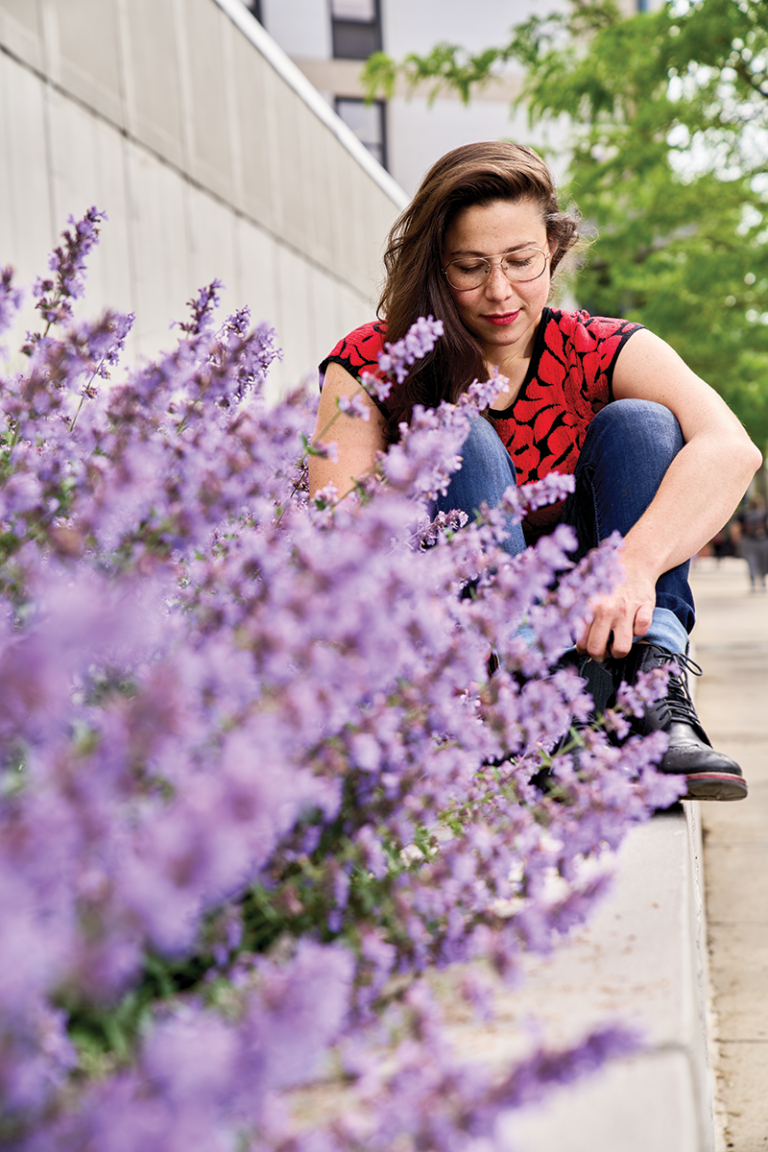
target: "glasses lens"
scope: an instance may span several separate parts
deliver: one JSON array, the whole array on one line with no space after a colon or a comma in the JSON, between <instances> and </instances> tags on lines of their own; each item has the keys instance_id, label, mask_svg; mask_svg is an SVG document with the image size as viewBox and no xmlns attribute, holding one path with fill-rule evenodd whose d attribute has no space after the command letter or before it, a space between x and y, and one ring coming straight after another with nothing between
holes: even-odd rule
<instances>
[{"instance_id":1,"label":"glasses lens","mask_svg":"<svg viewBox=\"0 0 768 1152\"><path fill-rule=\"evenodd\" d=\"M490 272L490 263L481 259L473 259L471 260L462 260L451 262L446 269L446 276L450 285L458 290L467 290L478 287L484 282Z\"/></svg>"},{"instance_id":2,"label":"glasses lens","mask_svg":"<svg viewBox=\"0 0 768 1152\"><path fill-rule=\"evenodd\" d=\"M460 291L470 290L481 286L488 277L491 267L499 265L484 259L474 258L452 261L445 269L447 280L452 287ZM548 254L536 249L526 249L504 257L501 263L510 282L523 282L536 279L544 273Z\"/></svg>"},{"instance_id":3,"label":"glasses lens","mask_svg":"<svg viewBox=\"0 0 768 1152\"><path fill-rule=\"evenodd\" d=\"M524 282L535 279L542 275L546 266L547 254L536 249L527 249L504 258L507 277L512 282Z\"/></svg>"}]
</instances>

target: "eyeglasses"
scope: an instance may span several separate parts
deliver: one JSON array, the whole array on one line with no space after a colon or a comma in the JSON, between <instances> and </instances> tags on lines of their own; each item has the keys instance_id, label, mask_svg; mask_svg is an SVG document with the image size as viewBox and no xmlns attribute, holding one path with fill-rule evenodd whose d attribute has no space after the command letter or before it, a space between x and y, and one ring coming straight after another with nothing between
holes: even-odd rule
<instances>
[{"instance_id":1,"label":"eyeglasses","mask_svg":"<svg viewBox=\"0 0 768 1152\"><path fill-rule=\"evenodd\" d=\"M479 257L463 257L450 262L443 270L449 285L457 291L467 291L478 288L485 283L493 267L501 267L510 283L523 283L538 279L545 271L550 254L535 248L527 248L516 252L504 255L498 263Z\"/></svg>"}]
</instances>

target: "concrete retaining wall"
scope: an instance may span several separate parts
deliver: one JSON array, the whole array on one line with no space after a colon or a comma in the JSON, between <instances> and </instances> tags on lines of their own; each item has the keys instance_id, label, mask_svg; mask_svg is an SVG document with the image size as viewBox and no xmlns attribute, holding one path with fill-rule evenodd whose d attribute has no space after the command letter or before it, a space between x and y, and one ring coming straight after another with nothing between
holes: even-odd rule
<instances>
[{"instance_id":1,"label":"concrete retaining wall","mask_svg":"<svg viewBox=\"0 0 768 1152\"><path fill-rule=\"evenodd\" d=\"M250 305L255 319L267 319L276 326L287 355L272 387L290 384L309 371L342 333L371 316L379 277L382 240L406 198L237 0L0 0L0 263L14 263L22 283L45 271L45 261L70 213L79 216L92 203L107 211L110 219L90 268L88 312L109 305L137 312L131 355L152 353L169 342L168 323L182 316L186 299L215 276L224 281L226 307Z\"/></svg>"},{"instance_id":2,"label":"concrete retaining wall","mask_svg":"<svg viewBox=\"0 0 768 1152\"><path fill-rule=\"evenodd\" d=\"M550 960L528 957L524 984L506 997L482 1048L487 1055L495 1044L503 1051L531 1018L538 1021L546 1038L555 1045L579 1039L597 1024L622 1023L638 1029L644 1045L636 1055L611 1062L598 1074L552 1092L543 1106L532 1106L510 1115L505 1127L511 1147L528 1152L717 1152L722 1147L715 1107L709 1036L710 999L701 861L700 805L687 802L633 830L619 851L613 889L582 930L556 949Z\"/></svg>"}]
</instances>

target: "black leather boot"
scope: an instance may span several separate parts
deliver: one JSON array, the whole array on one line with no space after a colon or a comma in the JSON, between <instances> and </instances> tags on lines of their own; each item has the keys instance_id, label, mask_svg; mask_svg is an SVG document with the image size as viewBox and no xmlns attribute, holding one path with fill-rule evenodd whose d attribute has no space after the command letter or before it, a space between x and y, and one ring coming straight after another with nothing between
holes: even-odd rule
<instances>
[{"instance_id":1,"label":"black leather boot","mask_svg":"<svg viewBox=\"0 0 768 1152\"><path fill-rule=\"evenodd\" d=\"M616 685L623 681L633 686L639 673L673 662L680 668L680 675L670 675L667 697L647 707L644 717L632 719L632 731L643 736L658 730L665 732L669 740L668 748L657 767L661 772L686 776L688 789L682 799L709 800L737 800L747 797L747 785L739 765L731 758L714 750L698 719L688 688L687 671L701 676L702 669L686 656L672 652L654 643L636 643L627 657L616 661Z\"/></svg>"}]
</instances>

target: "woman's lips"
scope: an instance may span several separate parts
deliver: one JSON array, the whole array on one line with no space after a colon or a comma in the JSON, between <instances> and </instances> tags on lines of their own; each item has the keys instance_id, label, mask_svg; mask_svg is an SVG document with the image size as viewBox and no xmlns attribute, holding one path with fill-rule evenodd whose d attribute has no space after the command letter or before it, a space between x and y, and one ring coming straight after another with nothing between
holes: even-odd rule
<instances>
[{"instance_id":1,"label":"woman's lips","mask_svg":"<svg viewBox=\"0 0 768 1152\"><path fill-rule=\"evenodd\" d=\"M513 323L519 314L519 310L503 314L486 314L483 319L496 326L507 326Z\"/></svg>"}]
</instances>

